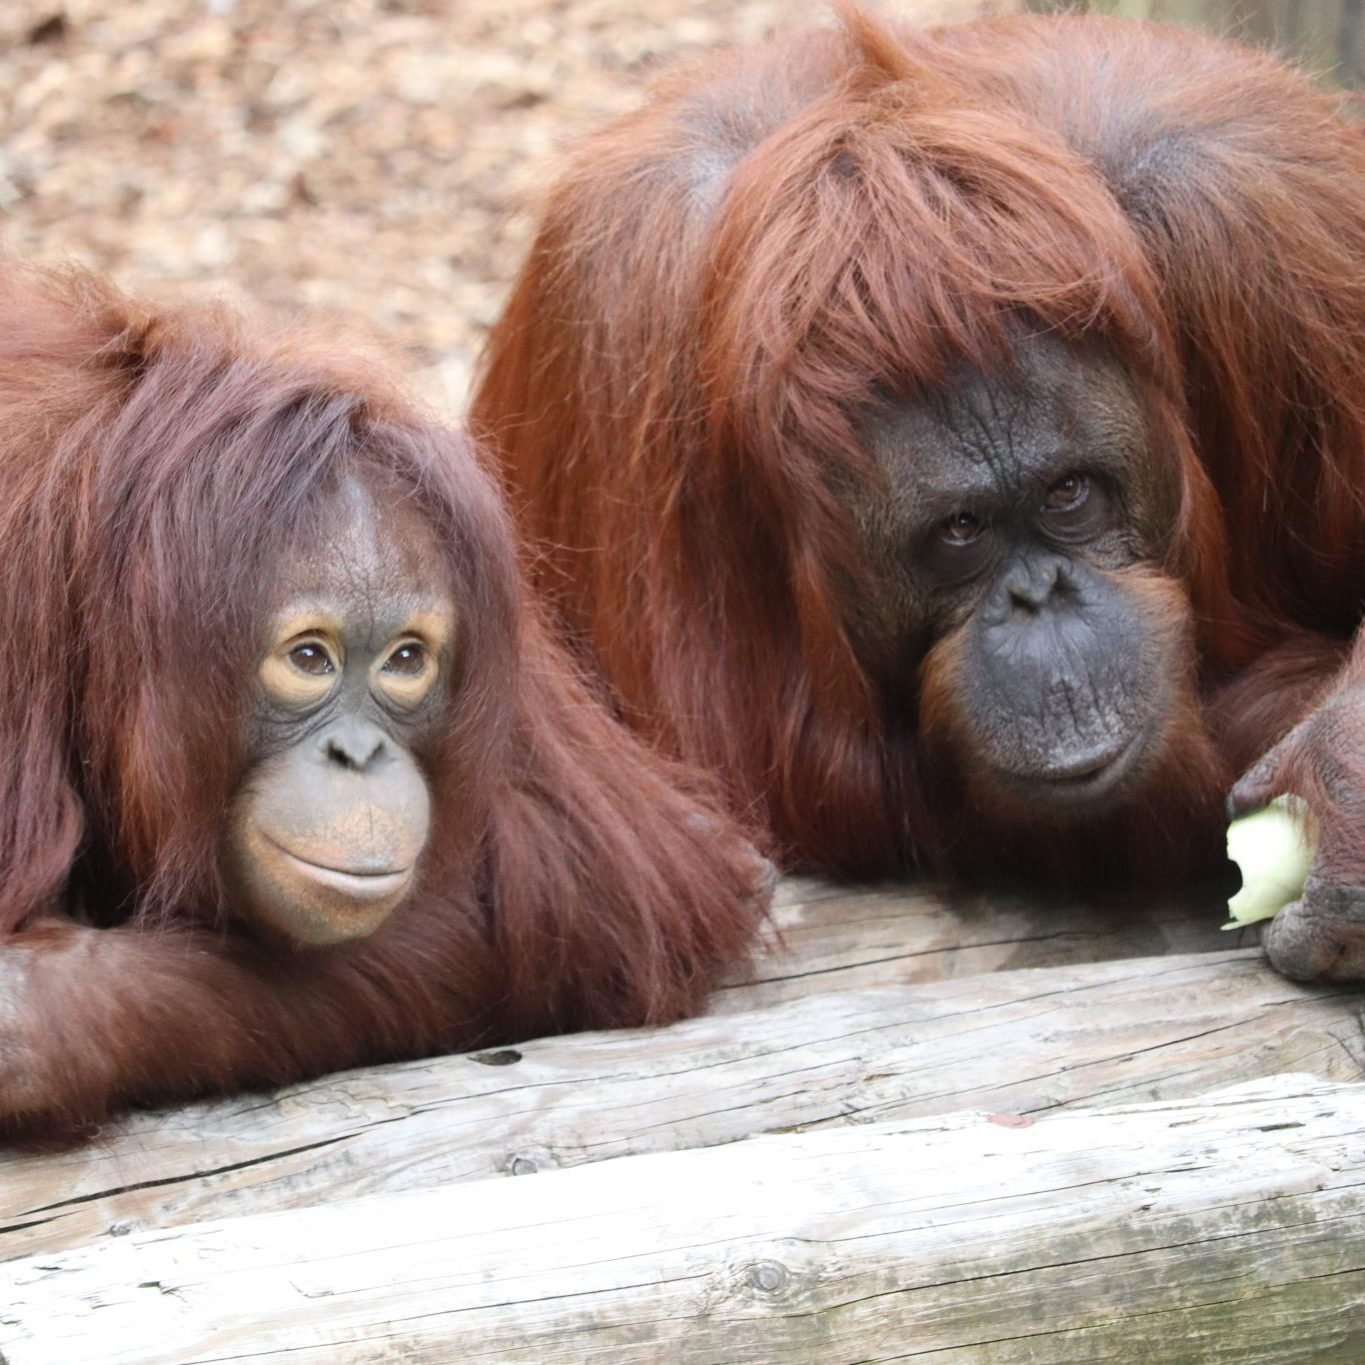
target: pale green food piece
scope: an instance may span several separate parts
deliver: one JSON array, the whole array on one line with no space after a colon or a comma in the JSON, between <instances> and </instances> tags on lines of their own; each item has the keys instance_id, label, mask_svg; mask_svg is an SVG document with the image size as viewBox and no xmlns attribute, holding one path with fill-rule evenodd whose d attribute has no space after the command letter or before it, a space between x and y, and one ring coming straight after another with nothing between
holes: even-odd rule
<instances>
[{"instance_id":1,"label":"pale green food piece","mask_svg":"<svg viewBox=\"0 0 1365 1365\"><path fill-rule=\"evenodd\" d=\"M1221 928L1232 929L1273 917L1283 906L1300 897L1316 848L1316 836L1304 804L1293 796L1281 796L1259 811L1231 822L1227 832L1227 854L1241 869L1243 887L1228 902L1229 913L1234 917Z\"/></svg>"}]
</instances>

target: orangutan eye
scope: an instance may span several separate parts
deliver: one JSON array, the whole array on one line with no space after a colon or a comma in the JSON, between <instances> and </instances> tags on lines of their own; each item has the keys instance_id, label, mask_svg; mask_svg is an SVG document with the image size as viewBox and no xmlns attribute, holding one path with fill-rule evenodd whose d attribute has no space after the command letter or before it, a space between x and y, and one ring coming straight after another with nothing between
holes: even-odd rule
<instances>
[{"instance_id":1,"label":"orangutan eye","mask_svg":"<svg viewBox=\"0 0 1365 1365\"><path fill-rule=\"evenodd\" d=\"M1040 512L1041 525L1055 538L1073 544L1094 539L1105 532L1111 524L1111 505L1102 481L1098 481L1079 471L1070 471L1054 482L1046 492Z\"/></svg>"},{"instance_id":2,"label":"orangutan eye","mask_svg":"<svg viewBox=\"0 0 1365 1365\"><path fill-rule=\"evenodd\" d=\"M973 578L992 560L995 550L989 526L981 516L966 510L958 510L934 525L924 544L922 561L932 574L945 584L960 584Z\"/></svg>"},{"instance_id":3,"label":"orangutan eye","mask_svg":"<svg viewBox=\"0 0 1365 1365\"><path fill-rule=\"evenodd\" d=\"M982 533L983 527L979 518L967 511L958 511L944 520L940 527L940 537L948 546L962 546L969 545L976 541Z\"/></svg>"},{"instance_id":4,"label":"orangutan eye","mask_svg":"<svg viewBox=\"0 0 1365 1365\"><path fill-rule=\"evenodd\" d=\"M385 656L372 675L372 685L390 701L402 707L415 707L426 697L435 682L438 670L435 657L429 647L421 640L408 638L402 640Z\"/></svg>"},{"instance_id":5,"label":"orangutan eye","mask_svg":"<svg viewBox=\"0 0 1365 1365\"><path fill-rule=\"evenodd\" d=\"M324 700L332 691L341 667L339 649L318 635L308 634L301 637L297 635L287 638L263 660L260 669L261 680L269 695L288 706L311 706Z\"/></svg>"},{"instance_id":6,"label":"orangutan eye","mask_svg":"<svg viewBox=\"0 0 1365 1365\"><path fill-rule=\"evenodd\" d=\"M301 673L316 677L329 675L336 671L335 663L324 646L314 641L305 641L294 646L286 656L290 664Z\"/></svg>"},{"instance_id":7,"label":"orangutan eye","mask_svg":"<svg viewBox=\"0 0 1365 1365\"><path fill-rule=\"evenodd\" d=\"M1047 492L1044 502L1044 508L1049 511L1062 511L1074 509L1084 503L1088 496L1090 489L1089 479L1083 474L1071 471L1053 483Z\"/></svg>"},{"instance_id":8,"label":"orangutan eye","mask_svg":"<svg viewBox=\"0 0 1365 1365\"><path fill-rule=\"evenodd\" d=\"M383 666L383 672L403 675L409 677L420 676L426 668L428 660L425 648L420 643L410 642L401 646L390 654Z\"/></svg>"}]
</instances>

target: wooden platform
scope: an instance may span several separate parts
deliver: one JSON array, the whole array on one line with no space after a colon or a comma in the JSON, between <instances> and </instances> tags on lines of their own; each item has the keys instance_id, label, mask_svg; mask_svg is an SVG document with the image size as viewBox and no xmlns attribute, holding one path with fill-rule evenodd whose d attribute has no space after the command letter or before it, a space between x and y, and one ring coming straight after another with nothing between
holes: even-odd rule
<instances>
[{"instance_id":1,"label":"wooden platform","mask_svg":"<svg viewBox=\"0 0 1365 1365\"><path fill-rule=\"evenodd\" d=\"M1220 931L1216 900L1121 912L993 898L954 905L906 888L853 891L793 880L778 893L782 943L768 945L745 978L719 993L709 1016L663 1030L577 1036L330 1077L281 1093L128 1118L85 1150L42 1158L0 1154L0 1362L131 1361L861 1361L1093 1361L1141 1351L1152 1361L1365 1361L1365 992L1295 986L1266 969L1257 950Z\"/></svg>"}]
</instances>

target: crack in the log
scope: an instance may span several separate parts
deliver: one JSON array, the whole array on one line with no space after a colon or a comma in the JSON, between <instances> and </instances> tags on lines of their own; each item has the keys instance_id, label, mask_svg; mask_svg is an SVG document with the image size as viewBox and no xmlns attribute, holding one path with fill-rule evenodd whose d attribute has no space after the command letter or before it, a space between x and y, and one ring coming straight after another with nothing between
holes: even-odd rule
<instances>
[{"instance_id":1,"label":"crack in the log","mask_svg":"<svg viewBox=\"0 0 1365 1365\"><path fill-rule=\"evenodd\" d=\"M13 1232L16 1232L43 1225L56 1220L52 1218L37 1218L26 1222L8 1224L0 1227L0 1236ZM1 1360L0 1365L4 1365Z\"/></svg>"},{"instance_id":2,"label":"crack in the log","mask_svg":"<svg viewBox=\"0 0 1365 1365\"><path fill-rule=\"evenodd\" d=\"M923 1358L931 1355L1042 1337L1063 1337L1116 1327L1141 1318L1184 1315L1235 1304L1246 1305L1245 1295L1235 1295L1231 1298L1205 1299L1197 1302L1129 1312L1097 1322L1074 1327L1045 1328L1038 1332L1014 1334L1006 1337L960 1342L889 1357L876 1357L878 1365L890 1365L890 1362ZM1301 1275L1268 1288L1268 1292L1294 1288L1301 1284L1348 1275L1360 1275L1363 1267L1348 1267L1340 1270Z\"/></svg>"},{"instance_id":3,"label":"crack in the log","mask_svg":"<svg viewBox=\"0 0 1365 1365\"><path fill-rule=\"evenodd\" d=\"M1259 1006L1257 1015L1200 1031L1184 1034L1116 1055L1112 1053L1066 1064L1042 1073L1014 1078L1007 1082L978 1085L966 1090L947 1090L913 1095L913 1103L918 1104L948 1100L969 1105L973 1095L993 1095L1005 1090L1012 1091L1062 1077L1079 1076L1089 1068L1111 1065L1115 1062L1174 1047L1234 1029L1246 1029L1271 1007ZM1045 1112L1072 1102L1064 1100L1027 1106L1020 1111L1027 1113ZM937 1062L896 1073L897 1078L908 1080L921 1071L937 1069L941 1064ZM869 1113L906 1103L906 1099L900 1099L868 1106L863 1112ZM1107 1094L1110 1090L1086 1091L1082 1097L1088 1104ZM1117 1089L1132 1088L1131 1082ZM1206 1066L1208 1058L1200 1066Z\"/></svg>"},{"instance_id":4,"label":"crack in the log","mask_svg":"<svg viewBox=\"0 0 1365 1365\"><path fill-rule=\"evenodd\" d=\"M797 981L844 971L853 971L897 961L912 961L920 958L994 947L1037 942L1066 937L1076 937L1080 930L1058 930L1034 935L1008 937L1003 939L944 944L915 951L903 951L877 958L862 958L825 967L815 967L802 971L785 972L774 976L755 977L748 981L724 986L716 993L741 992L752 987L790 981Z\"/></svg>"},{"instance_id":5,"label":"crack in the log","mask_svg":"<svg viewBox=\"0 0 1365 1365\"><path fill-rule=\"evenodd\" d=\"M81 1195L24 1211L28 1214L41 1214L143 1190L198 1180L278 1160L302 1153L324 1148L350 1140L355 1134L350 1132L314 1142L227 1164L218 1167L143 1181Z\"/></svg>"},{"instance_id":6,"label":"crack in the log","mask_svg":"<svg viewBox=\"0 0 1365 1365\"><path fill-rule=\"evenodd\" d=\"M756 977L720 987L716 995L740 993L753 987L808 979L840 972L851 972L898 961L910 962L924 957L963 953L978 950L1072 938L1087 940L1105 937L1106 931L1102 929L1090 931L1078 926L1026 935L1011 935L1000 939L954 942L910 952L899 952L877 958L863 958L826 967L814 967L803 971L781 972L777 975ZM1099 965L1094 963L1052 964L1034 970L1052 970L1064 965L1083 966ZM1120 957L1101 961L1116 962L1134 960ZM1210 955L1220 949L1209 949Z\"/></svg>"}]
</instances>

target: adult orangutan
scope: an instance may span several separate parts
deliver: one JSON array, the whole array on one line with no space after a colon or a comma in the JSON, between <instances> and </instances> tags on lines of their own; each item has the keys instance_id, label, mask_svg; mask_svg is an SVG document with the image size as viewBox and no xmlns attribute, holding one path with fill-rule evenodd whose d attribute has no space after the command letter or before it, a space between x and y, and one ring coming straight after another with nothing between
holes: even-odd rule
<instances>
[{"instance_id":1,"label":"adult orangutan","mask_svg":"<svg viewBox=\"0 0 1365 1365\"><path fill-rule=\"evenodd\" d=\"M1323 842L1305 897L1277 920L1268 947L1282 970L1303 976L1365 973L1365 646L1353 646L1365 595L1365 138L1338 118L1334 100L1270 57L1183 30L1090 17L1012 17L920 32L853 13L843 26L721 56L663 84L646 108L586 143L551 194L540 232L485 357L474 427L493 444L571 635L594 651L627 717L658 744L722 773L736 807L762 816L787 862L863 875L929 865L959 874L1027 868L1058 877L1165 878L1219 858L1225 797L1238 773L1237 807L1298 790L1320 816Z\"/></svg>"},{"instance_id":2,"label":"adult orangutan","mask_svg":"<svg viewBox=\"0 0 1365 1365\"><path fill-rule=\"evenodd\" d=\"M463 441L426 421L372 367L212 308L148 309L95 279L0 265L0 762L0 1123L49 1129L96 1120L113 1105L286 1081L331 1069L563 1029L667 1021L695 1007L720 968L742 956L764 907L763 865L740 835L592 702L521 596L509 527L493 486Z\"/></svg>"}]
</instances>

